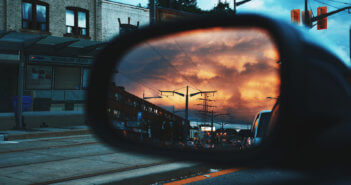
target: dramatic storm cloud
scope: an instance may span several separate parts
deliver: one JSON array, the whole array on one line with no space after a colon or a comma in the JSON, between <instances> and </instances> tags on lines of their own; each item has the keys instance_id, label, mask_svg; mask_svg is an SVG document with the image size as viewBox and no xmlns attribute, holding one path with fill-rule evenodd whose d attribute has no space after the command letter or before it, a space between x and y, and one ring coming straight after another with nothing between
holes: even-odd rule
<instances>
[{"instance_id":1,"label":"dramatic storm cloud","mask_svg":"<svg viewBox=\"0 0 351 185\"><path fill-rule=\"evenodd\" d=\"M189 93L195 93L200 91L218 91L209 95L208 99L215 100L207 103L215 108L208 108L209 112L213 109L216 113L228 113L232 115L231 122L250 121L258 111L272 108L274 101L266 97L274 97L278 96L279 81L278 74L279 63L277 64L279 57L274 44L263 30L253 29L223 29L217 28L209 30L200 30L188 32L149 41L136 48L127 55L122 61L118 67L119 74L115 75L115 81L117 85L124 86L127 91L141 97L144 91L146 97L159 96L159 90L167 90L180 92L185 94L185 85L190 87ZM164 93L165 96L161 99L151 99L148 101L164 107L169 107L173 106L177 109L184 109L185 103L185 98L171 93ZM203 103L204 95L198 95L190 98L189 106L191 111L191 118L195 119L199 118L196 112L203 109Z\"/></svg>"}]
</instances>

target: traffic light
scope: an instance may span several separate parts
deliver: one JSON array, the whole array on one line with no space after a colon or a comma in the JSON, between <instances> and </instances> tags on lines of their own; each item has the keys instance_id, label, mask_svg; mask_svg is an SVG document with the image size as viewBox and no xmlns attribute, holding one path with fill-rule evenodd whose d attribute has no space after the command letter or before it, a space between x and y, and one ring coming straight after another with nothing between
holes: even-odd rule
<instances>
[{"instance_id":1,"label":"traffic light","mask_svg":"<svg viewBox=\"0 0 351 185\"><path fill-rule=\"evenodd\" d=\"M327 29L327 17L323 18L317 21L317 30ZM324 15L322 14L327 14L327 6L323 6L325 7L318 7L317 10L317 16Z\"/></svg>"},{"instance_id":2,"label":"traffic light","mask_svg":"<svg viewBox=\"0 0 351 185\"><path fill-rule=\"evenodd\" d=\"M302 18L303 24L309 27L312 27L312 20L311 22L312 16L312 12L310 9L308 12L308 16L306 20L305 17L305 11L302 11Z\"/></svg>"},{"instance_id":3,"label":"traffic light","mask_svg":"<svg viewBox=\"0 0 351 185\"><path fill-rule=\"evenodd\" d=\"M295 23L300 24L300 9L293 9L295 10L291 10L291 23Z\"/></svg>"}]
</instances>

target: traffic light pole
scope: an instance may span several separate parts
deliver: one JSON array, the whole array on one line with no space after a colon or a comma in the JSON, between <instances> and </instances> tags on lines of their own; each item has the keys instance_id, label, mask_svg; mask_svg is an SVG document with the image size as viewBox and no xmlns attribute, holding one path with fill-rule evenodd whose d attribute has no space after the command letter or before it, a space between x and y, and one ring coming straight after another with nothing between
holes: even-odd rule
<instances>
[{"instance_id":1,"label":"traffic light pole","mask_svg":"<svg viewBox=\"0 0 351 185\"><path fill-rule=\"evenodd\" d=\"M237 0L233 0L234 7L233 8L234 14L236 14L236 13L237 6L239 6L248 2L252 0L245 0L238 2L235 1Z\"/></svg>"},{"instance_id":2,"label":"traffic light pole","mask_svg":"<svg viewBox=\"0 0 351 185\"><path fill-rule=\"evenodd\" d=\"M332 11L328 13L313 17L309 20L310 24L311 24L316 21L320 20L329 16L345 10L348 9L350 10L351 8L351 6L347 6L349 7L345 7L334 11ZM349 36L349 40L350 44L349 42L350 54L350 62L351 60L351 26L349 32L350 32ZM306 15L307 9L307 0L305 0L305 18L307 14ZM309 27L311 28L314 26Z\"/></svg>"},{"instance_id":3,"label":"traffic light pole","mask_svg":"<svg viewBox=\"0 0 351 185\"><path fill-rule=\"evenodd\" d=\"M234 14L236 14L236 8L237 4L236 6L236 0L234 0L234 6L233 11L234 9Z\"/></svg>"},{"instance_id":4,"label":"traffic light pole","mask_svg":"<svg viewBox=\"0 0 351 185\"><path fill-rule=\"evenodd\" d=\"M351 9L351 6L347 6L349 7L345 7L331 12L324 14L311 18L311 20L309 21L313 22L317 21L329 16L342 11L347 9Z\"/></svg>"},{"instance_id":5,"label":"traffic light pole","mask_svg":"<svg viewBox=\"0 0 351 185\"><path fill-rule=\"evenodd\" d=\"M304 18L303 23L304 21L305 26L311 26L309 17L308 6L308 0L305 0L305 7Z\"/></svg>"},{"instance_id":6,"label":"traffic light pole","mask_svg":"<svg viewBox=\"0 0 351 185\"><path fill-rule=\"evenodd\" d=\"M156 5L155 0L149 0L150 16L150 23L152 24L156 23Z\"/></svg>"},{"instance_id":7,"label":"traffic light pole","mask_svg":"<svg viewBox=\"0 0 351 185\"><path fill-rule=\"evenodd\" d=\"M345 10L347 9L351 9L351 6L346 7L336 10L332 11L328 13L313 17L309 18L308 4L308 0L305 0L305 5L304 3L305 8L304 8L305 10L303 15L304 17L303 22L305 25L306 26L311 28L313 27L312 23L320 20L329 16Z\"/></svg>"}]
</instances>

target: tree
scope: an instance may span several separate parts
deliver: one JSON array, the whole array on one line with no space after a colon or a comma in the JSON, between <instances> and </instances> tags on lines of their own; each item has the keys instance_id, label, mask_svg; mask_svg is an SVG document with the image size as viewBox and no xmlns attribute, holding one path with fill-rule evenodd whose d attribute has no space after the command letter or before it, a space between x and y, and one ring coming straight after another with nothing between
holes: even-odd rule
<instances>
[{"instance_id":1,"label":"tree","mask_svg":"<svg viewBox=\"0 0 351 185\"><path fill-rule=\"evenodd\" d=\"M183 11L195 13L202 13L203 11L197 7L197 0L156 0L156 5L161 7L170 8Z\"/></svg>"},{"instance_id":2,"label":"tree","mask_svg":"<svg viewBox=\"0 0 351 185\"><path fill-rule=\"evenodd\" d=\"M222 3L223 2L218 2L217 6L213 8L214 9L208 11L204 11L197 7L197 0L155 0L156 7L157 6L167 8L169 8L183 11L192 13L203 14L216 14L227 15L234 14L234 10L231 9L229 4L228 2Z\"/></svg>"},{"instance_id":3,"label":"tree","mask_svg":"<svg viewBox=\"0 0 351 185\"><path fill-rule=\"evenodd\" d=\"M231 9L228 2L222 3L223 2L219 2L216 7L215 7L207 13L213 14L217 14L226 15L234 14L234 10Z\"/></svg>"}]
</instances>

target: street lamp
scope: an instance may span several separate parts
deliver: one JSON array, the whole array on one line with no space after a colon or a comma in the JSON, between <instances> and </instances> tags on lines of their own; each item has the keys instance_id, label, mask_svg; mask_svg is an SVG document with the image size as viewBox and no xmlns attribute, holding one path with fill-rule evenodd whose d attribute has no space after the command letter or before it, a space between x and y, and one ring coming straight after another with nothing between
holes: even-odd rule
<instances>
[{"instance_id":1,"label":"street lamp","mask_svg":"<svg viewBox=\"0 0 351 185\"><path fill-rule=\"evenodd\" d=\"M144 95L144 91L143 93L143 100L150 99L158 98L162 98L162 96L149 97L145 97Z\"/></svg>"}]
</instances>

